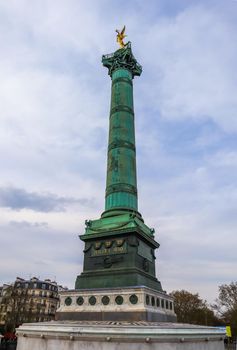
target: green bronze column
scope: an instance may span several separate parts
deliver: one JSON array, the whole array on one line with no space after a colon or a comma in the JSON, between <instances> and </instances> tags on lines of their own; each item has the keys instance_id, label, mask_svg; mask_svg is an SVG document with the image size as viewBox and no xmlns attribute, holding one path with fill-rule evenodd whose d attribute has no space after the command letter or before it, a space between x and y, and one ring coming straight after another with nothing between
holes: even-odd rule
<instances>
[{"instance_id":1,"label":"green bronze column","mask_svg":"<svg viewBox=\"0 0 237 350\"><path fill-rule=\"evenodd\" d=\"M134 286L145 286L161 292L162 288L155 275L155 250L160 246L154 239L154 229L149 228L144 222L138 211L136 168L135 134L133 96L133 76L140 76L142 69L133 56L130 42L112 54L102 56L102 63L107 68L112 81L110 115L107 172L105 210L99 219L85 221L85 234L80 235L80 239L85 242L83 272L76 279L76 289L104 288L112 288Z\"/></svg>"},{"instance_id":2,"label":"green bronze column","mask_svg":"<svg viewBox=\"0 0 237 350\"><path fill-rule=\"evenodd\" d=\"M104 55L102 58L103 65L109 69L109 74L112 80L111 103L110 114L109 137L108 151L107 172L105 210L101 217L113 216L125 212L137 212L138 209L137 196L136 161L135 138L134 118L133 97L133 77L141 75L142 69L133 56L130 43L126 47L118 50L113 55Z\"/></svg>"}]
</instances>

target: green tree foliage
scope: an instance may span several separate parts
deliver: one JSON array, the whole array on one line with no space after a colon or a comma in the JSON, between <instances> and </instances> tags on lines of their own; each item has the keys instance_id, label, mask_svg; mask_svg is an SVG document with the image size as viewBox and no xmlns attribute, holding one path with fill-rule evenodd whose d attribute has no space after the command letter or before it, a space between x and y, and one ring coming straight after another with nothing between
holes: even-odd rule
<instances>
[{"instance_id":1,"label":"green tree foliage","mask_svg":"<svg viewBox=\"0 0 237 350\"><path fill-rule=\"evenodd\" d=\"M224 284L219 286L219 294L217 299L216 300L216 304L212 306L217 312L220 317L222 318L225 323L231 325L232 329L232 332L236 334L237 332L237 282L232 282L229 284Z\"/></svg>"},{"instance_id":2,"label":"green tree foliage","mask_svg":"<svg viewBox=\"0 0 237 350\"><path fill-rule=\"evenodd\" d=\"M217 318L212 310L208 306L206 302L201 299L198 293L194 294L184 290L179 291L173 291L171 294L174 299L175 311L177 315L177 321L181 323L187 323L201 325L215 326L216 325L221 324L221 321Z\"/></svg>"}]
</instances>

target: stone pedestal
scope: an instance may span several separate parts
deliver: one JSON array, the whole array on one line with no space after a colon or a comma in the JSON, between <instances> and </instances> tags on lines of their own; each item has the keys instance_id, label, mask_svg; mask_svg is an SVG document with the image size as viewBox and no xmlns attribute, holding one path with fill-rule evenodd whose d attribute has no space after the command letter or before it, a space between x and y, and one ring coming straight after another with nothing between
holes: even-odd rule
<instances>
[{"instance_id":1,"label":"stone pedestal","mask_svg":"<svg viewBox=\"0 0 237 350\"><path fill-rule=\"evenodd\" d=\"M139 287L125 287L121 288L73 290L60 293L60 306L56 314L56 320L81 320L104 321L153 321L176 322L176 315L174 311L174 306L172 297L163 292L159 292L147 287L141 286Z\"/></svg>"},{"instance_id":2,"label":"stone pedestal","mask_svg":"<svg viewBox=\"0 0 237 350\"><path fill-rule=\"evenodd\" d=\"M224 345L223 340L226 332L217 328L180 324L175 323L137 322L87 322L83 321L79 322L59 322L52 321L47 323L24 324L17 330L18 340L17 350L74 350L78 349L83 350L163 350L224 350Z\"/></svg>"},{"instance_id":3,"label":"stone pedestal","mask_svg":"<svg viewBox=\"0 0 237 350\"><path fill-rule=\"evenodd\" d=\"M75 289L117 288L118 287L139 286L143 285L161 292L162 288L160 281L156 278L155 265L155 250L160 246L154 239L154 230L150 229L143 221L139 213L127 212L118 214L112 211L113 216L103 217L97 220L87 220L85 234L80 236L80 239L85 242L83 272L76 278Z\"/></svg>"}]
</instances>

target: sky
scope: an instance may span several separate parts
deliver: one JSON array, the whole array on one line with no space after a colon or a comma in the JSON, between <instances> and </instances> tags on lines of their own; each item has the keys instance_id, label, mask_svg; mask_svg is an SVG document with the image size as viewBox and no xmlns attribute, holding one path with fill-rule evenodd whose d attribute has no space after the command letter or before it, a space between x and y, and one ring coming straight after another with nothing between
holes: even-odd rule
<instances>
[{"instance_id":1,"label":"sky","mask_svg":"<svg viewBox=\"0 0 237 350\"><path fill-rule=\"evenodd\" d=\"M115 29L125 26L136 60L143 66L143 75L134 78L134 89L139 207L146 224L156 230L156 239L161 245L156 253L157 275L166 292L183 289L197 293L211 304L217 296L219 285L236 280L237 260L236 248L237 244L237 72L236 68L237 56L237 0L120 0L34 0L0 0L0 178L0 284L14 281L17 275L24 278L36 277L56 279L58 283L73 289L76 277L82 271L83 257L83 245L77 236L84 233L85 220L99 218L104 209L104 202L111 79L101 63L101 56L117 50Z\"/></svg>"}]
</instances>

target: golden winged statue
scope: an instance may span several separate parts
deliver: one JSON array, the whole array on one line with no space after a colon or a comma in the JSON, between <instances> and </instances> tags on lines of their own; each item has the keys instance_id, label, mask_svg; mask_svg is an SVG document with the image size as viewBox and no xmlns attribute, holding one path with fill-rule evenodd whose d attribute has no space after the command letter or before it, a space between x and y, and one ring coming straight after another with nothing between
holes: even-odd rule
<instances>
[{"instance_id":1,"label":"golden winged statue","mask_svg":"<svg viewBox=\"0 0 237 350\"><path fill-rule=\"evenodd\" d=\"M126 44L123 42L124 38L128 35L125 35L125 24L123 28L121 31L121 32L118 30L116 30L117 34L117 41L119 44L121 48L123 48L128 44Z\"/></svg>"}]
</instances>

